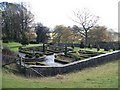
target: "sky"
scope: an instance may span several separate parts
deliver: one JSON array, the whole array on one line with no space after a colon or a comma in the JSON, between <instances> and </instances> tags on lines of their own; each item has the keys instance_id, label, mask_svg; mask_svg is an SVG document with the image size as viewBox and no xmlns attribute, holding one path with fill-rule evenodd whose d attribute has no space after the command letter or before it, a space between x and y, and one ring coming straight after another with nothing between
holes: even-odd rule
<instances>
[{"instance_id":1,"label":"sky","mask_svg":"<svg viewBox=\"0 0 120 90\"><path fill-rule=\"evenodd\" d=\"M43 25L48 26L48 27L53 29L56 25L60 25L62 24L66 26L71 26L76 25L78 24L74 22L69 18L73 18L74 19L73 11L75 11L77 9L83 10L84 8L88 8L93 14L100 17L99 22L98 20L98 25L103 25L107 27L108 29L112 29L116 31L118 30L118 4L119 0L0 0L0 2L4 1L11 2L22 2L20 1L27 2L29 5L30 3L30 9L35 16L35 22L41 22Z\"/></svg>"}]
</instances>

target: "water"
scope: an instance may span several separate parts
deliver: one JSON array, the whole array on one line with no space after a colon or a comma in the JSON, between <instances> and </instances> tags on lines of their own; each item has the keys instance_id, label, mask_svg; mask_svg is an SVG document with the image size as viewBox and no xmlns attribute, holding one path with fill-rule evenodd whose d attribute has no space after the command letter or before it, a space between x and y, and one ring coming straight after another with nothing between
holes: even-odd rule
<instances>
[{"instance_id":1,"label":"water","mask_svg":"<svg viewBox=\"0 0 120 90\"><path fill-rule=\"evenodd\" d=\"M48 60L43 61L43 63L49 66L60 66L64 64L58 63L54 61L55 57L56 54L52 54L54 55L46 55L46 59ZM18 52L20 53L18 53L20 57L25 57L26 54L22 53Z\"/></svg>"},{"instance_id":2,"label":"water","mask_svg":"<svg viewBox=\"0 0 120 90\"><path fill-rule=\"evenodd\" d=\"M18 52L17 54L21 57L25 57L26 54Z\"/></svg>"},{"instance_id":3,"label":"water","mask_svg":"<svg viewBox=\"0 0 120 90\"><path fill-rule=\"evenodd\" d=\"M42 61L47 65L52 66L60 66L64 64L58 63L54 61L55 57L54 55L49 55L47 56L46 57L47 60L46 61Z\"/></svg>"}]
</instances>

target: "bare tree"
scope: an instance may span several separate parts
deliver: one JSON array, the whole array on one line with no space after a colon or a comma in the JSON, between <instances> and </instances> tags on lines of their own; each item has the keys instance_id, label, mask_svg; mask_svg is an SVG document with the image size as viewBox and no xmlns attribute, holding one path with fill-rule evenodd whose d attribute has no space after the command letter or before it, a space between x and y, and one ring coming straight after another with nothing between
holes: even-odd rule
<instances>
[{"instance_id":1,"label":"bare tree","mask_svg":"<svg viewBox=\"0 0 120 90\"><path fill-rule=\"evenodd\" d=\"M84 8L85 9L81 12L78 8L78 10L74 12L74 17L75 15L76 19L72 19L72 20L80 25L81 28L82 26L82 30L80 27L79 29L79 33L83 35L85 38L85 43L87 47L88 43L88 31L93 28L96 24L99 18L100 17L96 16L89 11L88 9Z\"/></svg>"}]
</instances>

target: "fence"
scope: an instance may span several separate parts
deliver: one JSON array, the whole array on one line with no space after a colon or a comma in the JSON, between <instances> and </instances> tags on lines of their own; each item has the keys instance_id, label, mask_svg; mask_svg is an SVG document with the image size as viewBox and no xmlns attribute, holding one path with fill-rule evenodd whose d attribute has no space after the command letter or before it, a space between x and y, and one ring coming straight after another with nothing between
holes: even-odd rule
<instances>
[{"instance_id":1,"label":"fence","mask_svg":"<svg viewBox=\"0 0 120 90\"><path fill-rule=\"evenodd\" d=\"M25 72L26 75L28 76L32 76L36 77L41 76L52 76L54 75L67 73L71 72L75 70L80 70L85 68L94 66L98 65L114 60L120 59L120 51L115 51L113 52L109 52L111 53L104 54L97 56L82 60L78 61L68 64L61 66L51 67L53 66L32 66L26 67ZM35 73L36 72L38 73Z\"/></svg>"}]
</instances>

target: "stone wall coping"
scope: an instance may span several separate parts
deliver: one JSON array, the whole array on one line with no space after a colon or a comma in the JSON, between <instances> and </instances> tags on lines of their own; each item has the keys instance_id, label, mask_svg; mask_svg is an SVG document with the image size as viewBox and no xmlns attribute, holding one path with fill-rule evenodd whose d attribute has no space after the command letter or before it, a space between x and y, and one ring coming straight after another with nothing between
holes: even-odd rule
<instances>
[{"instance_id":1,"label":"stone wall coping","mask_svg":"<svg viewBox=\"0 0 120 90\"><path fill-rule=\"evenodd\" d=\"M110 52L96 56L85 59L77 61L67 64L59 66L44 66L32 65L27 66L31 68L38 67L42 67L40 68L45 67L43 68L47 67L45 68L49 67L53 68L51 67L55 68L53 67L58 68L56 67L61 68L66 67L72 65L83 62L95 59L101 57L108 55L109 55L120 52L120 50L115 50L117 51Z\"/></svg>"}]
</instances>

